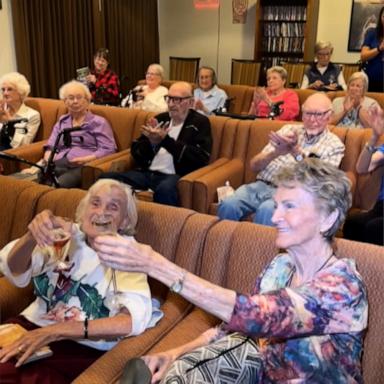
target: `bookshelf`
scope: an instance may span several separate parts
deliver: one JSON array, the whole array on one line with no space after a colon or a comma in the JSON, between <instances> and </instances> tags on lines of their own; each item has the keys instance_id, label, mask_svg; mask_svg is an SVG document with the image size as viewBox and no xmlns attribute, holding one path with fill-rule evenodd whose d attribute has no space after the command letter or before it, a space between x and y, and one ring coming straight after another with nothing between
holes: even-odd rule
<instances>
[{"instance_id":1,"label":"bookshelf","mask_svg":"<svg viewBox=\"0 0 384 384\"><path fill-rule=\"evenodd\" d=\"M264 70L274 65L279 65L283 62L309 62L313 60L314 54L314 47L316 40L319 5L319 0L259 0L256 5L255 51L254 56L255 60L262 61Z\"/></svg>"}]
</instances>

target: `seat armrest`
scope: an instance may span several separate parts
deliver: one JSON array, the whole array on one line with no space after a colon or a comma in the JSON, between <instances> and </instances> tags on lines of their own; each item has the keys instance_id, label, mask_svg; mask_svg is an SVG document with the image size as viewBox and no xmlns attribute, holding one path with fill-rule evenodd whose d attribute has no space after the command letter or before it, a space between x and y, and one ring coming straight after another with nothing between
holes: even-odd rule
<instances>
[{"instance_id":1,"label":"seat armrest","mask_svg":"<svg viewBox=\"0 0 384 384\"><path fill-rule=\"evenodd\" d=\"M199 178L194 182L193 189L193 209L199 212L209 213L209 208L211 204L217 200L217 188L224 185L226 181L229 181L231 186L235 188L239 187L243 181L244 167L245 167L244 162L239 159L233 159Z\"/></svg>"},{"instance_id":2,"label":"seat armrest","mask_svg":"<svg viewBox=\"0 0 384 384\"><path fill-rule=\"evenodd\" d=\"M223 165L230 160L226 158L221 158L208 165L188 174L184 176L179 180L177 185L179 194L180 204L182 207L192 209L193 205L192 197L193 191L193 185L195 180L205 175L206 174L211 172L218 167Z\"/></svg>"},{"instance_id":3,"label":"seat armrest","mask_svg":"<svg viewBox=\"0 0 384 384\"><path fill-rule=\"evenodd\" d=\"M47 142L46 140L38 142L22 146L18 148L6 150L5 153L16 156L19 158L27 160L33 163L37 163L43 156L44 151L43 147ZM19 171L30 166L23 163L11 160L1 160L4 170L4 174L8 175Z\"/></svg>"},{"instance_id":4,"label":"seat armrest","mask_svg":"<svg viewBox=\"0 0 384 384\"><path fill-rule=\"evenodd\" d=\"M87 190L100 176L103 173L110 171L116 161L117 162L125 161L129 162L131 158L130 149L128 149L123 151L106 156L92 161L86 164L82 169L82 189Z\"/></svg>"}]
</instances>

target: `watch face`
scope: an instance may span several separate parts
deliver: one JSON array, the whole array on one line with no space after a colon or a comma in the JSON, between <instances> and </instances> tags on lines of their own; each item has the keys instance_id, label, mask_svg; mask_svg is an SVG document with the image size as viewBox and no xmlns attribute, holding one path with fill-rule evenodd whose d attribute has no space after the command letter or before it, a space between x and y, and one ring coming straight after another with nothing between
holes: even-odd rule
<instances>
[{"instance_id":1,"label":"watch face","mask_svg":"<svg viewBox=\"0 0 384 384\"><path fill-rule=\"evenodd\" d=\"M170 289L171 291L176 293L180 293L182 289L183 285L181 281L180 280L176 282L170 287Z\"/></svg>"},{"instance_id":2,"label":"watch face","mask_svg":"<svg viewBox=\"0 0 384 384\"><path fill-rule=\"evenodd\" d=\"M302 161L303 161L304 158L302 154L299 154L295 156L295 160L299 162Z\"/></svg>"}]
</instances>

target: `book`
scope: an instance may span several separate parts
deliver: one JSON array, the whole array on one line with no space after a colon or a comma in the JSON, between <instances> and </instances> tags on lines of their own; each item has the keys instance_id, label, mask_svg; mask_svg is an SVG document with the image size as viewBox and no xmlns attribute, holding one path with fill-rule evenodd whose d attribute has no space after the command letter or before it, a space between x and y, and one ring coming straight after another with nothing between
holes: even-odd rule
<instances>
[{"instance_id":1,"label":"book","mask_svg":"<svg viewBox=\"0 0 384 384\"><path fill-rule=\"evenodd\" d=\"M0 326L0 348L7 346L16 341L26 333L28 332L27 330L18 324L4 324ZM27 359L24 364L28 363L47 357L51 356L53 353L49 346L44 346L38 350Z\"/></svg>"},{"instance_id":2,"label":"book","mask_svg":"<svg viewBox=\"0 0 384 384\"><path fill-rule=\"evenodd\" d=\"M89 67L81 67L83 68L79 68L76 70L77 76L77 80L81 82L86 83L87 82L86 77L90 74L90 70Z\"/></svg>"}]
</instances>

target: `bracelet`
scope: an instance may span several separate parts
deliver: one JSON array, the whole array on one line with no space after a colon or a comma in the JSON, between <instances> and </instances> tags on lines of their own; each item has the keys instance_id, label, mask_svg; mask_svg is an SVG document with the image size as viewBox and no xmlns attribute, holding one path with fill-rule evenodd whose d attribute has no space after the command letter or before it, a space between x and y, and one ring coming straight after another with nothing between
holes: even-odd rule
<instances>
[{"instance_id":1,"label":"bracelet","mask_svg":"<svg viewBox=\"0 0 384 384\"><path fill-rule=\"evenodd\" d=\"M369 153L370 152L372 154L376 152L376 148L375 147L371 145L367 142L365 145L365 147Z\"/></svg>"},{"instance_id":2,"label":"bracelet","mask_svg":"<svg viewBox=\"0 0 384 384\"><path fill-rule=\"evenodd\" d=\"M84 339L88 339L88 317L86 317L83 324L84 335Z\"/></svg>"}]
</instances>

